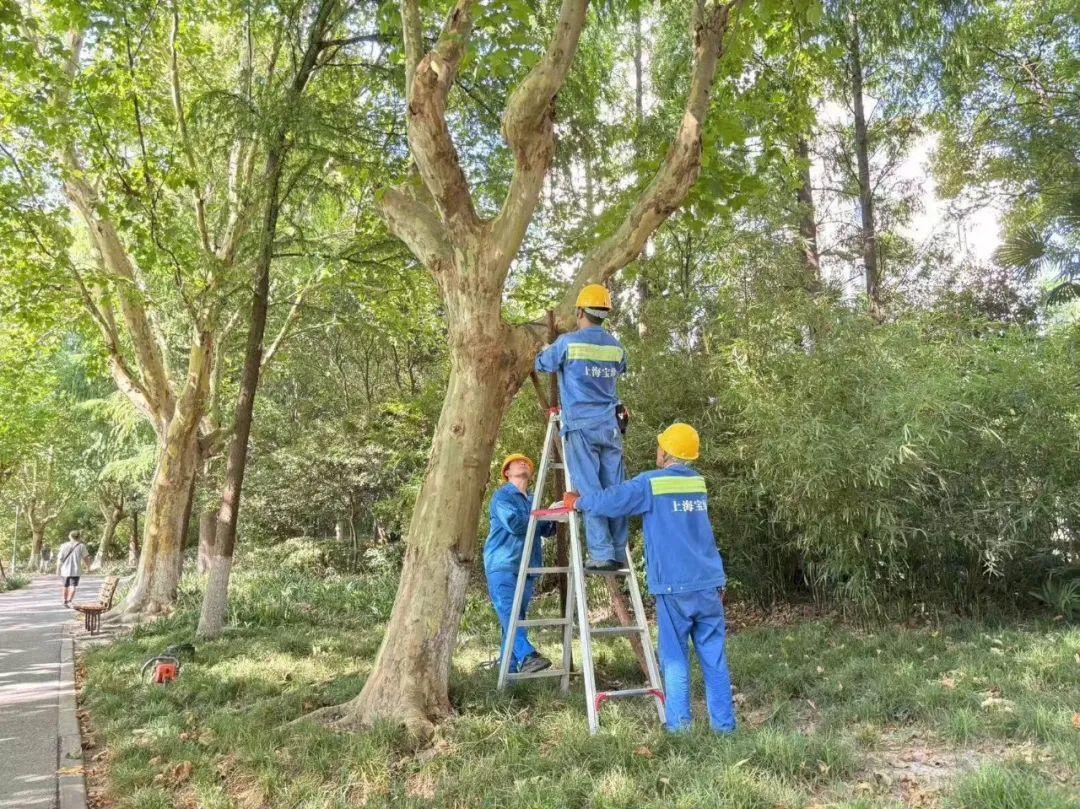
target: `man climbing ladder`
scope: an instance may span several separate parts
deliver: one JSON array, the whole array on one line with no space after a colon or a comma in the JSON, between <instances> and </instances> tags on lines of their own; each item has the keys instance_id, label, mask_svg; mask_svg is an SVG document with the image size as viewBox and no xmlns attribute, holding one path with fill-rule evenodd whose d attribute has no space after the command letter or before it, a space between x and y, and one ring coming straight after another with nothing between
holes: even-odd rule
<instances>
[{"instance_id":1,"label":"man climbing ladder","mask_svg":"<svg viewBox=\"0 0 1080 809\"><path fill-rule=\"evenodd\" d=\"M617 339L602 327L612 307L611 295L604 286L593 284L582 288L576 302L577 330L561 336L537 356L535 367L537 371L557 374L562 412L562 428L570 471L580 493L593 493L622 482L625 478L622 437L616 417L618 402L616 387L618 377L627 371L625 351ZM608 572L623 569L628 532L626 519L587 514L584 521L589 558L585 563L586 572Z\"/></svg>"},{"instance_id":2,"label":"man climbing ladder","mask_svg":"<svg viewBox=\"0 0 1080 809\"><path fill-rule=\"evenodd\" d=\"M584 497L568 490L563 501L566 507L584 512L610 516L644 515L646 577L649 590L656 598L660 659L667 699L667 728L675 732L690 726L690 671L688 645L691 638L704 674L708 712L712 729L720 734L734 731L735 721L730 677L725 652L725 618L721 591L726 583L725 572L708 517L706 481L686 463L699 457L699 435L689 424L675 423L658 436L657 469L645 472L627 482Z\"/></svg>"},{"instance_id":3,"label":"man climbing ladder","mask_svg":"<svg viewBox=\"0 0 1080 809\"><path fill-rule=\"evenodd\" d=\"M595 733L599 727L599 711L605 701L621 698L647 696L654 700L660 721L665 721L664 698L636 575L624 549L623 566L604 575L625 578L633 609L633 620L630 626L593 626L590 622L579 517L572 510L562 507L543 510L540 506L549 472L553 469L562 469L567 491L574 487L570 469L554 460L557 446L561 451L558 456L565 458L565 441L560 433L560 411L556 408L551 411L533 497L532 508L522 547L513 600L508 611L509 620L505 630L497 687L503 689L510 680L543 677L560 677L563 692L569 692L573 632L576 623L581 647L581 673L585 688L586 707L590 732ZM643 687L614 690L597 690L592 658L592 638L601 636L626 636L637 639L642 645L648 683ZM558 667L521 666L520 670L512 670L519 629L558 629L562 635L562 661ZM541 574L568 575L569 583L564 613L558 617L525 617L523 608L531 591L529 577ZM570 560L567 566L544 567L533 551L539 541L537 535L544 520L568 521Z\"/></svg>"}]
</instances>

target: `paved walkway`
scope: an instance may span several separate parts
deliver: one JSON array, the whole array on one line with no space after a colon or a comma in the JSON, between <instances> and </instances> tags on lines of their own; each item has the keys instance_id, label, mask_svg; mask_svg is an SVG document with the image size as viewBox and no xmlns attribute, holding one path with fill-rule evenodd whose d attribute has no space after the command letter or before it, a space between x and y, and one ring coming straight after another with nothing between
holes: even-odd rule
<instances>
[{"instance_id":1,"label":"paved walkway","mask_svg":"<svg viewBox=\"0 0 1080 809\"><path fill-rule=\"evenodd\" d=\"M78 614L62 606L59 580L54 576L43 576L24 589L0 594L0 806L4 809L55 809L58 805L58 767L61 697L74 695L69 665L61 672L61 651L65 628ZM75 601L86 602L94 600L100 585L100 577L83 577Z\"/></svg>"}]
</instances>

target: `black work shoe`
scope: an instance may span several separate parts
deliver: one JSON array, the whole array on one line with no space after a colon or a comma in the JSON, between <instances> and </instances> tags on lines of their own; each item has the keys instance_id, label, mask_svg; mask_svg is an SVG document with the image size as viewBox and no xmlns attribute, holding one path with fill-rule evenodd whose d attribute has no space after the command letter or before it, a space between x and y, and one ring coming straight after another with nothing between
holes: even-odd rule
<instances>
[{"instance_id":1,"label":"black work shoe","mask_svg":"<svg viewBox=\"0 0 1080 809\"><path fill-rule=\"evenodd\" d=\"M542 671L551 667L551 661L545 657L537 653L530 656L523 661L519 669L519 673L530 673Z\"/></svg>"},{"instance_id":2,"label":"black work shoe","mask_svg":"<svg viewBox=\"0 0 1080 809\"><path fill-rule=\"evenodd\" d=\"M625 566L616 560L612 559L602 561L590 560L586 561L584 568L587 573L607 573L625 571Z\"/></svg>"}]
</instances>

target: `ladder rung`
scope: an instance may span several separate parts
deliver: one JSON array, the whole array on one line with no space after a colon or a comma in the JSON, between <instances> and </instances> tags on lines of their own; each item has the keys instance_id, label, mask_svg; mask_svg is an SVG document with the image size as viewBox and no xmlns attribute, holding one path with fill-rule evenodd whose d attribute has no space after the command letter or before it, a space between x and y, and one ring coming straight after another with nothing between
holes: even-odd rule
<instances>
[{"instance_id":1,"label":"ladder rung","mask_svg":"<svg viewBox=\"0 0 1080 809\"><path fill-rule=\"evenodd\" d=\"M540 671L523 673L519 672L508 672L507 677L510 679L529 679L551 677L561 676L565 673L564 669L549 668Z\"/></svg>"},{"instance_id":2,"label":"ladder rung","mask_svg":"<svg viewBox=\"0 0 1080 809\"><path fill-rule=\"evenodd\" d=\"M588 575L613 576L626 576L630 575L632 571L628 568L624 568L616 570L594 570L586 567L583 571Z\"/></svg>"},{"instance_id":3,"label":"ladder rung","mask_svg":"<svg viewBox=\"0 0 1080 809\"><path fill-rule=\"evenodd\" d=\"M569 566L554 566L550 567L535 567L527 568L526 573L529 575L535 574L556 573L569 573L571 569Z\"/></svg>"},{"instance_id":4,"label":"ladder rung","mask_svg":"<svg viewBox=\"0 0 1080 809\"><path fill-rule=\"evenodd\" d=\"M523 620L516 622L516 626L525 628L542 627L547 627L564 626L567 622L566 617L556 618L533 619Z\"/></svg>"},{"instance_id":5,"label":"ladder rung","mask_svg":"<svg viewBox=\"0 0 1080 809\"><path fill-rule=\"evenodd\" d=\"M608 635L639 634L646 631L644 627L638 626L612 626L610 627L599 627L590 629L590 635Z\"/></svg>"},{"instance_id":6,"label":"ladder rung","mask_svg":"<svg viewBox=\"0 0 1080 809\"><path fill-rule=\"evenodd\" d=\"M646 687L638 688L610 691L597 692L597 698L599 702L608 699L642 696L656 696L657 689Z\"/></svg>"},{"instance_id":7,"label":"ladder rung","mask_svg":"<svg viewBox=\"0 0 1080 809\"><path fill-rule=\"evenodd\" d=\"M552 462L549 466L553 469L560 470L564 468L564 464L560 462Z\"/></svg>"}]
</instances>

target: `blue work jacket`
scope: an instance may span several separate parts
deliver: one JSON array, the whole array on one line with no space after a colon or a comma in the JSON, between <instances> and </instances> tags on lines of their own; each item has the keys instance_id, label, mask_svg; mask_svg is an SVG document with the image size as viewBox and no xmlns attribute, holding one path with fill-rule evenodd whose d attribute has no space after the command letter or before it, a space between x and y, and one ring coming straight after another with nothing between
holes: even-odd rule
<instances>
[{"instance_id":1,"label":"blue work jacket","mask_svg":"<svg viewBox=\"0 0 1080 809\"><path fill-rule=\"evenodd\" d=\"M613 421L617 402L616 383L619 376L627 371L625 351L618 340L601 326L592 326L561 335L550 347L536 357L535 368L538 372L558 373L563 432L609 423Z\"/></svg>"},{"instance_id":2,"label":"blue work jacket","mask_svg":"<svg viewBox=\"0 0 1080 809\"><path fill-rule=\"evenodd\" d=\"M656 596L718 588L726 585L725 571L708 516L705 479L688 466L677 464L664 469L647 471L626 482L580 498L576 506L581 511L611 518L643 514L646 570L649 592Z\"/></svg>"},{"instance_id":3,"label":"blue work jacket","mask_svg":"<svg viewBox=\"0 0 1080 809\"><path fill-rule=\"evenodd\" d=\"M484 545L484 567L487 572L518 572L520 564L531 511L532 493L524 495L509 481L495 491L490 504L490 529ZM538 537L548 537L555 533L556 523L542 520L537 527ZM542 542L534 541L530 566L536 567L542 565Z\"/></svg>"}]
</instances>

